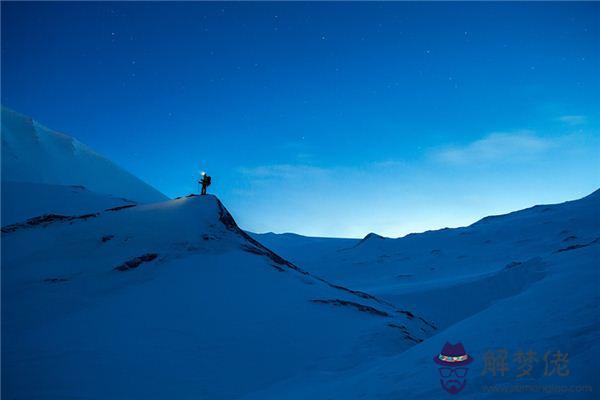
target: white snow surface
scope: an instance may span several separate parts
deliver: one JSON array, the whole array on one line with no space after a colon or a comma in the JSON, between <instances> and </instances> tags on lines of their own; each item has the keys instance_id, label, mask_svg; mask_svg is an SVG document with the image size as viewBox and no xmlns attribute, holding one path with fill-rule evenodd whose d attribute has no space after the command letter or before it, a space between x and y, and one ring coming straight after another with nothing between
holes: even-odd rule
<instances>
[{"instance_id":1,"label":"white snow surface","mask_svg":"<svg viewBox=\"0 0 600 400\"><path fill-rule=\"evenodd\" d=\"M309 274L275 255L241 231L219 201L211 195L186 197L164 202L103 212L79 218L57 220L39 219L2 228L2 318L3 398L167 399L229 399L248 394L307 373L336 374L381 357L398 354L436 331L420 317L363 293L353 293Z\"/></svg>"},{"instance_id":2,"label":"white snow surface","mask_svg":"<svg viewBox=\"0 0 600 400\"><path fill-rule=\"evenodd\" d=\"M46 214L77 215L92 213L106 209L136 203L130 200L92 192L82 186L76 185L66 186L24 182L2 182L1 221L2 226L24 221L28 219Z\"/></svg>"},{"instance_id":3,"label":"white snow surface","mask_svg":"<svg viewBox=\"0 0 600 400\"><path fill-rule=\"evenodd\" d=\"M247 398L333 399L436 399L448 396L440 387L437 367L432 360L446 342L462 342L475 361L471 363L467 388L456 396L471 399L496 399L517 398L534 399L595 398L600 386L599 358L600 324L599 312L600 274L598 267L600 256L600 190L582 199L554 205L544 205L500 216L488 217L468 227L427 232L394 239L373 237L354 242L318 239L311 254L311 238L259 234L254 236L282 255L312 272L368 292L415 311L441 328L434 336L402 353L382 357L374 361L340 373L333 377L316 374L284 382ZM504 348L508 353L510 370L503 375L484 374L484 353ZM569 376L545 376L544 353L558 351L568 354ZM512 358L518 350L536 352L538 358L531 376L517 378L518 366ZM510 393L520 386L525 387L526 393Z\"/></svg>"},{"instance_id":4,"label":"white snow surface","mask_svg":"<svg viewBox=\"0 0 600 400\"><path fill-rule=\"evenodd\" d=\"M446 342L461 342L472 357L466 389L454 397L472 399L594 399L600 387L600 270L600 190L578 201L538 206L505 215L488 217L468 227L425 232L394 239L371 234L361 240L305 237L293 234L248 234L239 229L229 213L215 196L190 196L171 200L72 138L50 130L27 117L2 108L2 399L382 399L438 399L450 396L440 388L437 365L432 361ZM485 352L505 348L511 357L518 351L534 350L539 358L530 377L516 378L515 360L508 360L511 369L503 376L483 375ZM568 354L569 376L544 376L543 354L557 350ZM486 388L509 391L517 385L531 385L527 393L486 392ZM592 392L552 392L551 388L592 388Z\"/></svg>"},{"instance_id":5,"label":"white snow surface","mask_svg":"<svg viewBox=\"0 0 600 400\"><path fill-rule=\"evenodd\" d=\"M119 197L123 197L136 202L147 203L167 200L166 196L107 159L99 155L87 146L67 135L49 129L28 117L3 107L1 114L1 131L2 147L1 154L2 182L23 182L54 185L76 185L83 186L92 192Z\"/></svg>"}]
</instances>

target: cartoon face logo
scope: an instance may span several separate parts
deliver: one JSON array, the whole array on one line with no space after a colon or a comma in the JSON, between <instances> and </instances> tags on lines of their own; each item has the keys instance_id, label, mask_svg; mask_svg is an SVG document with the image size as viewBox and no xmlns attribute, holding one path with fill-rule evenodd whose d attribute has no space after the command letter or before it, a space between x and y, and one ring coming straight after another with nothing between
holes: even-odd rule
<instances>
[{"instance_id":1,"label":"cartoon face logo","mask_svg":"<svg viewBox=\"0 0 600 400\"><path fill-rule=\"evenodd\" d=\"M463 390L466 385L466 378L468 371L467 365L473 361L472 357L467 354L461 342L454 345L447 342L443 347L441 353L433 358L434 362L440 365L439 369L441 387L451 394L456 394Z\"/></svg>"}]
</instances>

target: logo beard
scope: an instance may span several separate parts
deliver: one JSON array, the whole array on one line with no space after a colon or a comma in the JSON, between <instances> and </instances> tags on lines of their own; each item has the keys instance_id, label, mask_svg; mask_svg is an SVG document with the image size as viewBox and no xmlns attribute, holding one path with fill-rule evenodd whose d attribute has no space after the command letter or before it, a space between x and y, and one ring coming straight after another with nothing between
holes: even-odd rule
<instances>
[{"instance_id":1,"label":"logo beard","mask_svg":"<svg viewBox=\"0 0 600 400\"><path fill-rule=\"evenodd\" d=\"M466 380L449 379L447 380L440 379L441 385L443 389L452 394L456 394L460 392L464 388L466 384Z\"/></svg>"}]
</instances>

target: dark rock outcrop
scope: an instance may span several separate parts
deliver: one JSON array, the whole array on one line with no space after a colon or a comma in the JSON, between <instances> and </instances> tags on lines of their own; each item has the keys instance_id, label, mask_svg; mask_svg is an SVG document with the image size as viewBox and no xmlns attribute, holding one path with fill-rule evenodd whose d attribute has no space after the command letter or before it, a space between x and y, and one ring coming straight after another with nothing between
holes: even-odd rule
<instances>
[{"instance_id":1,"label":"dark rock outcrop","mask_svg":"<svg viewBox=\"0 0 600 400\"><path fill-rule=\"evenodd\" d=\"M600 242L600 238L596 238L596 239L588 243L582 244L576 244L562 248L556 251L557 252L562 252L574 250L590 246L590 245L597 244Z\"/></svg>"},{"instance_id":2,"label":"dark rock outcrop","mask_svg":"<svg viewBox=\"0 0 600 400\"><path fill-rule=\"evenodd\" d=\"M114 268L114 270L120 271L122 272L134 269L138 267L143 263L149 262L155 260L159 255L155 253L148 253L141 256L133 258Z\"/></svg>"},{"instance_id":3,"label":"dark rock outcrop","mask_svg":"<svg viewBox=\"0 0 600 400\"><path fill-rule=\"evenodd\" d=\"M518 261L513 261L507 264L506 264L504 268L506 269L510 269L518 266L522 264L522 262Z\"/></svg>"},{"instance_id":4,"label":"dark rock outcrop","mask_svg":"<svg viewBox=\"0 0 600 400\"><path fill-rule=\"evenodd\" d=\"M55 278L47 278L43 280L44 282L49 283L63 283L69 281L69 279L68 278L64 278L59 277Z\"/></svg>"},{"instance_id":5,"label":"dark rock outcrop","mask_svg":"<svg viewBox=\"0 0 600 400\"><path fill-rule=\"evenodd\" d=\"M272 261L271 265L280 272L284 272L287 269L291 269L304 275L315 279L322 282L335 289L340 290L363 299L372 301L390 307L397 312L406 315L410 320L416 316L407 311L398 310L394 304L364 292L347 288L339 285L334 284L320 277L311 274L303 270L292 263L284 259L251 237L244 231L240 229L232 216L219 200L216 199L219 210L219 221L229 230L240 235L247 243L241 246L242 250L250 253L267 257ZM389 317L389 314L371 307L352 302L341 300L337 300L331 304L340 305L354 305L372 309ZM424 323L434 328L432 324L419 317ZM325 300L314 301L323 303ZM386 239L377 235L379 238Z\"/></svg>"},{"instance_id":6,"label":"dark rock outcrop","mask_svg":"<svg viewBox=\"0 0 600 400\"><path fill-rule=\"evenodd\" d=\"M403 325L396 324L392 323L389 323L388 326L393 328L398 329L404 334L404 338L416 342L414 343L419 343L423 342L423 339L417 338L411 335L408 329Z\"/></svg>"},{"instance_id":7,"label":"dark rock outcrop","mask_svg":"<svg viewBox=\"0 0 600 400\"><path fill-rule=\"evenodd\" d=\"M310 275L305 271L296 266L275 253L254 239L241 229L239 227L232 216L219 200L215 198L216 199L219 212L219 221L229 230L239 235L249 243L241 246L242 250L253 254L265 256L271 260L274 267L280 271L284 271L287 268L294 270L304 275Z\"/></svg>"},{"instance_id":8,"label":"dark rock outcrop","mask_svg":"<svg viewBox=\"0 0 600 400\"><path fill-rule=\"evenodd\" d=\"M104 243L114 238L114 235L106 235L101 238L101 242Z\"/></svg>"},{"instance_id":9,"label":"dark rock outcrop","mask_svg":"<svg viewBox=\"0 0 600 400\"><path fill-rule=\"evenodd\" d=\"M355 308L360 311L370 313L378 316L385 317L391 317L388 313L377 309L373 307L349 301L337 299L314 299L310 301L314 303L324 304L328 304L336 306L346 306Z\"/></svg>"},{"instance_id":10,"label":"dark rock outcrop","mask_svg":"<svg viewBox=\"0 0 600 400\"><path fill-rule=\"evenodd\" d=\"M117 211L129 208L134 207L137 205L135 204L130 204L126 205L118 206L106 209L105 211Z\"/></svg>"},{"instance_id":11,"label":"dark rock outcrop","mask_svg":"<svg viewBox=\"0 0 600 400\"><path fill-rule=\"evenodd\" d=\"M25 229L39 227L44 227L57 222L70 222L78 220L88 220L86 219L97 217L100 213L93 213L91 214L86 214L78 216L68 216L57 214L45 214L41 216L31 218L24 222L20 223L12 224L4 227L0 230L4 233L14 232L21 229Z\"/></svg>"}]
</instances>

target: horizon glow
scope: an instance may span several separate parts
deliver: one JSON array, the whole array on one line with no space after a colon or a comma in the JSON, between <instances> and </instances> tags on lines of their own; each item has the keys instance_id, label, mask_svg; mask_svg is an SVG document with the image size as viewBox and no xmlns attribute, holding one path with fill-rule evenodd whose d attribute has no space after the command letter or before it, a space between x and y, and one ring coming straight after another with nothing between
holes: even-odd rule
<instances>
[{"instance_id":1,"label":"horizon glow","mask_svg":"<svg viewBox=\"0 0 600 400\"><path fill-rule=\"evenodd\" d=\"M171 197L196 192L198 171L206 171L213 179L209 192L218 195L244 229L257 232L292 232L311 236L362 237L370 232L393 237L426 230L468 225L485 216L509 212L539 204L560 202L583 197L600 187L600 77L600 3L24 3L2 2L2 104L81 141Z\"/></svg>"}]
</instances>

